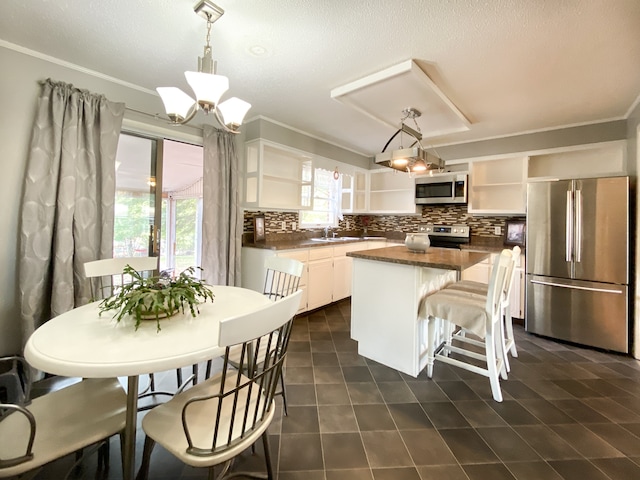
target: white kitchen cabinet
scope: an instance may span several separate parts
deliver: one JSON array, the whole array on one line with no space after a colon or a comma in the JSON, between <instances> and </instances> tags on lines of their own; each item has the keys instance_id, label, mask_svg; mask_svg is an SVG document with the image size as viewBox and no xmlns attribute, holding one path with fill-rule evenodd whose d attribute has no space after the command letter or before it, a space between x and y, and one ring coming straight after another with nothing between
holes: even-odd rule
<instances>
[{"instance_id":1,"label":"white kitchen cabinet","mask_svg":"<svg viewBox=\"0 0 640 480\"><path fill-rule=\"evenodd\" d=\"M308 249L298 249L292 250L278 251L277 256L298 260L303 263L303 270L300 281L299 287L303 292L298 313L307 311L308 307L308 301L307 297L308 287Z\"/></svg>"},{"instance_id":2,"label":"white kitchen cabinet","mask_svg":"<svg viewBox=\"0 0 640 480\"><path fill-rule=\"evenodd\" d=\"M368 194L369 184L369 175L367 171L361 170L356 170L354 174L353 208L352 213L367 213L369 208Z\"/></svg>"},{"instance_id":3,"label":"white kitchen cabinet","mask_svg":"<svg viewBox=\"0 0 640 480\"><path fill-rule=\"evenodd\" d=\"M328 304L333 301L333 247L319 247L309 249L308 274L308 286L307 303L308 311Z\"/></svg>"},{"instance_id":4,"label":"white kitchen cabinet","mask_svg":"<svg viewBox=\"0 0 640 480\"><path fill-rule=\"evenodd\" d=\"M514 279L514 284L511 291L510 301L511 315L516 318L524 318L525 302L525 256L521 253L518 263L515 268ZM498 254L492 254L489 258L477 264L470 268L463 271L461 276L462 280L470 280L488 284L490 278L493 262Z\"/></svg>"},{"instance_id":5,"label":"white kitchen cabinet","mask_svg":"<svg viewBox=\"0 0 640 480\"><path fill-rule=\"evenodd\" d=\"M393 169L383 169L369 171L369 213L394 213L417 214L419 207L415 203L415 179L407 173L400 172Z\"/></svg>"},{"instance_id":6,"label":"white kitchen cabinet","mask_svg":"<svg viewBox=\"0 0 640 480\"><path fill-rule=\"evenodd\" d=\"M528 157L523 156L472 161L469 168L468 207L468 212L476 214L507 215L526 214L526 206L527 165Z\"/></svg>"},{"instance_id":7,"label":"white kitchen cabinet","mask_svg":"<svg viewBox=\"0 0 640 480\"><path fill-rule=\"evenodd\" d=\"M261 139L246 142L243 193L243 205L248 208L269 208L283 210L303 210L312 208L313 182L313 163L312 156L308 153Z\"/></svg>"},{"instance_id":8,"label":"white kitchen cabinet","mask_svg":"<svg viewBox=\"0 0 640 480\"><path fill-rule=\"evenodd\" d=\"M346 256L347 252L362 250L368 248L368 242L363 243L352 243L334 247L333 256L333 302L349 297L351 295L352 287L352 263L353 261L351 257Z\"/></svg>"}]
</instances>

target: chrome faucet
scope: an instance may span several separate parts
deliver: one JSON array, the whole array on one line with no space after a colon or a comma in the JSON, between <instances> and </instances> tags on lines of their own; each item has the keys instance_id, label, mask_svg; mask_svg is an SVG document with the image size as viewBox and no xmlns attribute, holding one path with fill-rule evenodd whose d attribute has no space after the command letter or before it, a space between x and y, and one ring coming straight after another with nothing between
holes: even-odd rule
<instances>
[{"instance_id":1,"label":"chrome faucet","mask_svg":"<svg viewBox=\"0 0 640 480\"><path fill-rule=\"evenodd\" d=\"M324 238L328 238L329 236L329 232L330 228L331 227L328 226L324 227Z\"/></svg>"}]
</instances>

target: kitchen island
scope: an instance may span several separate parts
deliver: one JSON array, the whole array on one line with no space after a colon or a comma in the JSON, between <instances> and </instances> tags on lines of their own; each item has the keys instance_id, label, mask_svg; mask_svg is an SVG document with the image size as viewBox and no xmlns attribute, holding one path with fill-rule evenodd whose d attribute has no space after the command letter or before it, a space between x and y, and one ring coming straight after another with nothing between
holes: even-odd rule
<instances>
[{"instance_id":1,"label":"kitchen island","mask_svg":"<svg viewBox=\"0 0 640 480\"><path fill-rule=\"evenodd\" d=\"M412 253L404 245L384 248L350 252L346 255L353 258L352 294L351 305L351 337L358 342L359 354L416 378L427 363L427 320L418 318L419 303L425 295L459 279L461 272L488 258L490 253L430 247L425 253Z\"/></svg>"}]
</instances>

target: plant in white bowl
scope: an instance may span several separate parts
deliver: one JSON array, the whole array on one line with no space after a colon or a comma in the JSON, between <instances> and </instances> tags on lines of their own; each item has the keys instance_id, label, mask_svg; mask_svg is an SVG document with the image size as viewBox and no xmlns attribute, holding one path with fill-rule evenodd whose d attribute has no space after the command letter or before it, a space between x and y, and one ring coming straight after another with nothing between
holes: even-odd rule
<instances>
[{"instance_id":1,"label":"plant in white bowl","mask_svg":"<svg viewBox=\"0 0 640 480\"><path fill-rule=\"evenodd\" d=\"M155 319L157 323L157 331L161 330L160 319L174 315L180 311L183 313L188 309L194 318L199 312L198 305L207 301L214 302L214 295L210 288L201 280L194 276L195 267L190 267L180 273L177 277L173 278L163 274L159 276L144 277L127 264L123 270L124 274L131 277L131 282L122 285L114 295L103 300L99 305L99 313L116 310L114 317L118 322L127 315L135 316L135 325L136 331L143 319Z\"/></svg>"}]
</instances>

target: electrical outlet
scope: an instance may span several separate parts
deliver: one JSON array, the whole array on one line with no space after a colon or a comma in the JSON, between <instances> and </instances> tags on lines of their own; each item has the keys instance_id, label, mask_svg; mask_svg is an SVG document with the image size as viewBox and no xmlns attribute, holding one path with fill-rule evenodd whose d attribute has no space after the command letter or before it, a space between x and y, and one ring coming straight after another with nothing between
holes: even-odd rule
<instances>
[{"instance_id":1,"label":"electrical outlet","mask_svg":"<svg viewBox=\"0 0 640 480\"><path fill-rule=\"evenodd\" d=\"M501 228L500 226L495 226L494 229L494 234L499 235L503 234L502 233Z\"/></svg>"},{"instance_id":2,"label":"electrical outlet","mask_svg":"<svg viewBox=\"0 0 640 480\"><path fill-rule=\"evenodd\" d=\"M282 221L281 227L283 231L286 230L286 221Z\"/></svg>"},{"instance_id":3,"label":"electrical outlet","mask_svg":"<svg viewBox=\"0 0 640 480\"><path fill-rule=\"evenodd\" d=\"M291 224L291 228L294 232L296 229L296 222L292 222Z\"/></svg>"}]
</instances>

